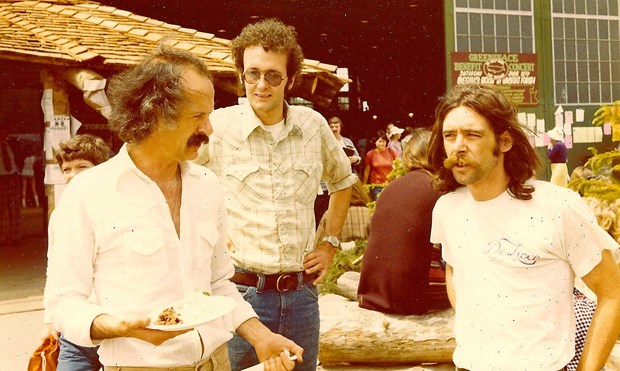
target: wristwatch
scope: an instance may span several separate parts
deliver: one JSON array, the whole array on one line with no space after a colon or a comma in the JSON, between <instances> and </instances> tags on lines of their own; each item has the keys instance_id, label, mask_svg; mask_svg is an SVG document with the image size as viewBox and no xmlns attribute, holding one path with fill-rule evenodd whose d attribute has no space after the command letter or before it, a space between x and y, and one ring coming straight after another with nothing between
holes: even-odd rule
<instances>
[{"instance_id":1,"label":"wristwatch","mask_svg":"<svg viewBox=\"0 0 620 371\"><path fill-rule=\"evenodd\" d=\"M333 247L338 248L339 248L340 244L338 237L334 236L325 236L324 238L323 236L322 242L326 242L325 241L332 245Z\"/></svg>"}]
</instances>

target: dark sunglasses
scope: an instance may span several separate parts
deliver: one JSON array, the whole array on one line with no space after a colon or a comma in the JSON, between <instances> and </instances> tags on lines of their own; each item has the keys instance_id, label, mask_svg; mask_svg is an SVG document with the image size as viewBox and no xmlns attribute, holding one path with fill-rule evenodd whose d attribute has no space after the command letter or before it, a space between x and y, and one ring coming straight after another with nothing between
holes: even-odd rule
<instances>
[{"instance_id":1,"label":"dark sunglasses","mask_svg":"<svg viewBox=\"0 0 620 371\"><path fill-rule=\"evenodd\" d=\"M258 82L262 75L267 82L272 86L275 87L279 86L286 77L286 76L283 77L280 73L272 71L266 72L268 73L263 74L258 71L253 70L243 72L243 77L244 81L250 84L254 84Z\"/></svg>"}]
</instances>

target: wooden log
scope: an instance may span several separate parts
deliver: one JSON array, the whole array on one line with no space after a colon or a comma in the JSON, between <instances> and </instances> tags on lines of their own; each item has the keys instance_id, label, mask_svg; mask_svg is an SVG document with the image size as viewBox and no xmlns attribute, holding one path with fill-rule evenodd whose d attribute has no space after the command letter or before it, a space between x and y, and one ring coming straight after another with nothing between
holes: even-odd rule
<instances>
[{"instance_id":1,"label":"wooden log","mask_svg":"<svg viewBox=\"0 0 620 371\"><path fill-rule=\"evenodd\" d=\"M455 344L454 336L452 331L454 312L449 310L422 316L403 316L389 315L360 308L357 303L338 295L331 294L320 296L319 301L321 313L321 325L319 351L319 361L324 365L353 364L374 364L387 365L433 363L447 363L451 362Z\"/></svg>"},{"instance_id":2,"label":"wooden log","mask_svg":"<svg viewBox=\"0 0 620 371\"><path fill-rule=\"evenodd\" d=\"M360 273L358 272L349 271L342 274L337 280L337 286L339 291L341 295L353 301L357 301L357 294L360 278Z\"/></svg>"}]
</instances>

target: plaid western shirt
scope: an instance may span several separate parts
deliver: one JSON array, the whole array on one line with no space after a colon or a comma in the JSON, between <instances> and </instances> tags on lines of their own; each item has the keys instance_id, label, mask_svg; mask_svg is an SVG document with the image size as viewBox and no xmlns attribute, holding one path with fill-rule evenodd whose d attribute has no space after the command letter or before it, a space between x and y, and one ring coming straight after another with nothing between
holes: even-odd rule
<instances>
[{"instance_id":1,"label":"plaid western shirt","mask_svg":"<svg viewBox=\"0 0 620 371\"><path fill-rule=\"evenodd\" d=\"M229 245L235 266L252 271L268 274L302 270L303 256L313 249L315 232L314 203L321 178L325 181L330 193L351 187L358 179L351 171L350 162L322 116L315 111L305 107L287 105L284 126L277 139L261 127L261 122L249 104L217 109L210 117L214 132L210 137L207 162L199 159L205 157L204 151L196 162L205 164L217 174L227 190L227 205L229 217Z\"/></svg>"}]
</instances>

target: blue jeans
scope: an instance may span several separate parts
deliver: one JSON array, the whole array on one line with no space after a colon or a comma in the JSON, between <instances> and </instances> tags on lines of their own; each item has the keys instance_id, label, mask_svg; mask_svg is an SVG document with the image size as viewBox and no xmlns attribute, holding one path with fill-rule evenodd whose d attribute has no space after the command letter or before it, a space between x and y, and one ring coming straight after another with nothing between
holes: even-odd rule
<instances>
[{"instance_id":1,"label":"blue jeans","mask_svg":"<svg viewBox=\"0 0 620 371\"><path fill-rule=\"evenodd\" d=\"M318 301L318 289L311 282L302 286L300 290L292 290L280 293L274 290L266 290L260 293L253 287L236 285L246 301L250 303L258 315L261 322L273 332L281 335L293 341L304 349L303 357L304 363L296 363L295 370L308 371L316 371L318 358L319 329L320 323ZM229 357L231 361L232 371L237 371L250 367L259 363L253 347L246 341L238 335L234 335L233 339L228 342Z\"/></svg>"},{"instance_id":2,"label":"blue jeans","mask_svg":"<svg viewBox=\"0 0 620 371\"><path fill-rule=\"evenodd\" d=\"M83 347L72 343L61 335L60 338L60 349L57 368L57 371L97 371L103 367L99 362L97 351L98 347Z\"/></svg>"},{"instance_id":3,"label":"blue jeans","mask_svg":"<svg viewBox=\"0 0 620 371\"><path fill-rule=\"evenodd\" d=\"M376 201L379 194L382 191L384 187L375 187L373 188L372 189L372 194L373 200L375 200Z\"/></svg>"}]
</instances>

